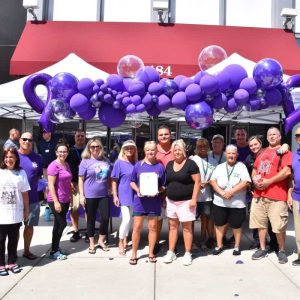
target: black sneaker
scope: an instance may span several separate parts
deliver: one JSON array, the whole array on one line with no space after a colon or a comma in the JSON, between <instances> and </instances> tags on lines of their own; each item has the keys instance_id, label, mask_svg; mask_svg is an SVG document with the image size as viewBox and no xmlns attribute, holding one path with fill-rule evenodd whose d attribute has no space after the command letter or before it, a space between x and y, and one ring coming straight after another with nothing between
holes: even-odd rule
<instances>
[{"instance_id":1,"label":"black sneaker","mask_svg":"<svg viewBox=\"0 0 300 300\"><path fill-rule=\"evenodd\" d=\"M223 248L223 247L218 248L220 247L216 247L212 252L213 255L218 255L222 253L224 249Z\"/></svg>"},{"instance_id":2,"label":"black sneaker","mask_svg":"<svg viewBox=\"0 0 300 300\"><path fill-rule=\"evenodd\" d=\"M76 233L75 231L70 239L71 242L77 242L81 237L78 231L76 231Z\"/></svg>"},{"instance_id":3,"label":"black sneaker","mask_svg":"<svg viewBox=\"0 0 300 300\"><path fill-rule=\"evenodd\" d=\"M266 250L259 249L252 255L252 259L255 260L259 260L267 256L267 254L268 254Z\"/></svg>"},{"instance_id":4,"label":"black sneaker","mask_svg":"<svg viewBox=\"0 0 300 300\"><path fill-rule=\"evenodd\" d=\"M241 252L239 248L234 248L233 253L231 253L235 256L237 256L241 255Z\"/></svg>"},{"instance_id":5,"label":"black sneaker","mask_svg":"<svg viewBox=\"0 0 300 300\"><path fill-rule=\"evenodd\" d=\"M299 258L293 261L292 264L294 266L300 266L300 256Z\"/></svg>"},{"instance_id":6,"label":"black sneaker","mask_svg":"<svg viewBox=\"0 0 300 300\"><path fill-rule=\"evenodd\" d=\"M278 259L278 261L280 264L284 264L288 262L288 259L286 255L285 251L279 251L277 255Z\"/></svg>"}]
</instances>

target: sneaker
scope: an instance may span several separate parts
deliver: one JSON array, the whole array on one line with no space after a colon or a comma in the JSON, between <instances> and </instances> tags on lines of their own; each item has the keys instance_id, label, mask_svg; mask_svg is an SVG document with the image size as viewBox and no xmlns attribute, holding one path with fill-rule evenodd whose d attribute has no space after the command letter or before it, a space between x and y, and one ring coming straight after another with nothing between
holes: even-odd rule
<instances>
[{"instance_id":1,"label":"sneaker","mask_svg":"<svg viewBox=\"0 0 300 300\"><path fill-rule=\"evenodd\" d=\"M191 265L192 263L192 254L189 252L185 252L183 259L183 265L186 266Z\"/></svg>"},{"instance_id":2,"label":"sneaker","mask_svg":"<svg viewBox=\"0 0 300 300\"><path fill-rule=\"evenodd\" d=\"M50 253L49 257L50 259L59 260L66 260L67 258L67 257L64 253L63 255L60 251L56 251L58 252Z\"/></svg>"},{"instance_id":3,"label":"sneaker","mask_svg":"<svg viewBox=\"0 0 300 300\"><path fill-rule=\"evenodd\" d=\"M220 247L216 247L212 252L213 255L218 255L222 253L224 249L223 248L223 247L218 248Z\"/></svg>"},{"instance_id":4,"label":"sneaker","mask_svg":"<svg viewBox=\"0 0 300 300\"><path fill-rule=\"evenodd\" d=\"M171 251L167 251L167 253L164 257L163 262L166 263L172 263L175 259L176 261L177 257L175 253Z\"/></svg>"},{"instance_id":5,"label":"sneaker","mask_svg":"<svg viewBox=\"0 0 300 300\"><path fill-rule=\"evenodd\" d=\"M259 249L252 255L252 259L254 260L258 260L263 258L267 256L267 254L268 254L266 250Z\"/></svg>"},{"instance_id":6,"label":"sneaker","mask_svg":"<svg viewBox=\"0 0 300 300\"><path fill-rule=\"evenodd\" d=\"M293 261L292 264L294 266L300 266L300 256L299 258Z\"/></svg>"},{"instance_id":7,"label":"sneaker","mask_svg":"<svg viewBox=\"0 0 300 300\"><path fill-rule=\"evenodd\" d=\"M237 256L241 255L241 253L240 249L236 247L236 249L235 247L232 254L235 256Z\"/></svg>"},{"instance_id":8,"label":"sneaker","mask_svg":"<svg viewBox=\"0 0 300 300\"><path fill-rule=\"evenodd\" d=\"M277 255L278 259L278 261L280 264L284 264L288 262L288 259L286 255L285 251L279 251Z\"/></svg>"},{"instance_id":9,"label":"sneaker","mask_svg":"<svg viewBox=\"0 0 300 300\"><path fill-rule=\"evenodd\" d=\"M70 237L70 242L77 242L81 237L78 231L74 232L71 238Z\"/></svg>"}]
</instances>

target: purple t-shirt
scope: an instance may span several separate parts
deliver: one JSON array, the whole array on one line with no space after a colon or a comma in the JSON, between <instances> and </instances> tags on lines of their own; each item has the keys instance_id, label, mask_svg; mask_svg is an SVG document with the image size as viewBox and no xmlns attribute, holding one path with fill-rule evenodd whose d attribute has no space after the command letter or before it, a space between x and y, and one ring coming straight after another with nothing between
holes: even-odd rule
<instances>
[{"instance_id":1,"label":"purple t-shirt","mask_svg":"<svg viewBox=\"0 0 300 300\"><path fill-rule=\"evenodd\" d=\"M66 168L65 168L57 162L53 160L49 165L47 169L47 174L50 176L56 176L55 187L56 194L58 198L59 202L65 203L69 203L71 198L71 184L72 174L69 166L67 162L66 164ZM50 192L48 192L47 198L48 202L52 202L54 200L53 199Z\"/></svg>"},{"instance_id":2,"label":"purple t-shirt","mask_svg":"<svg viewBox=\"0 0 300 300\"><path fill-rule=\"evenodd\" d=\"M236 144L238 151L238 156L237 161L244 162L245 162L246 159L249 154L251 154L251 151L248 145L244 147L238 147Z\"/></svg>"},{"instance_id":3,"label":"purple t-shirt","mask_svg":"<svg viewBox=\"0 0 300 300\"><path fill-rule=\"evenodd\" d=\"M34 152L32 152L28 155L22 154L19 151L20 162L20 166L25 170L31 190L29 192L29 202L31 203L35 203L39 201L38 194L38 183L39 179L43 174L42 163L42 159L40 155Z\"/></svg>"},{"instance_id":4,"label":"purple t-shirt","mask_svg":"<svg viewBox=\"0 0 300 300\"><path fill-rule=\"evenodd\" d=\"M118 183L118 197L122 206L131 206L133 203L133 191L130 186L131 179L131 175L134 167L134 163L130 163L130 162L118 159L115 163L112 172L111 177L118 180L117 185Z\"/></svg>"},{"instance_id":5,"label":"purple t-shirt","mask_svg":"<svg viewBox=\"0 0 300 300\"><path fill-rule=\"evenodd\" d=\"M135 165L131 177L131 182L135 182L139 188L140 186L140 174L142 173L153 172L157 173L158 177L158 188L165 186L166 180L165 174L165 170L164 166L160 163L154 164L155 165L150 165L145 162L141 163L143 161L138 161ZM148 213L161 214L161 200L162 202L161 192L158 196L152 197L138 197L136 193L134 193L133 208L133 212L144 213Z\"/></svg>"},{"instance_id":6,"label":"purple t-shirt","mask_svg":"<svg viewBox=\"0 0 300 300\"><path fill-rule=\"evenodd\" d=\"M108 195L108 181L110 174L110 163L106 160L94 159L83 159L79 166L79 171L78 176L85 176L84 183L84 196L87 198L95 198L104 197Z\"/></svg>"},{"instance_id":7,"label":"purple t-shirt","mask_svg":"<svg viewBox=\"0 0 300 300\"><path fill-rule=\"evenodd\" d=\"M299 164L300 158L300 148L292 153L292 167L294 178L294 189L292 194L292 198L295 200L300 202L300 163Z\"/></svg>"}]
</instances>

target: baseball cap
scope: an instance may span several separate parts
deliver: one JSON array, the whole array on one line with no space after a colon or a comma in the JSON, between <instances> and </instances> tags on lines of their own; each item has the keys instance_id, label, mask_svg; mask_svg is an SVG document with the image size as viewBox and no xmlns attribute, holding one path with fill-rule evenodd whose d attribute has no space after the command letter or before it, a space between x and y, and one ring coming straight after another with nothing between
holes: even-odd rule
<instances>
[{"instance_id":1,"label":"baseball cap","mask_svg":"<svg viewBox=\"0 0 300 300\"><path fill-rule=\"evenodd\" d=\"M223 141L224 143L224 138L221 134L217 134L213 136L212 141L216 139L219 139Z\"/></svg>"}]
</instances>

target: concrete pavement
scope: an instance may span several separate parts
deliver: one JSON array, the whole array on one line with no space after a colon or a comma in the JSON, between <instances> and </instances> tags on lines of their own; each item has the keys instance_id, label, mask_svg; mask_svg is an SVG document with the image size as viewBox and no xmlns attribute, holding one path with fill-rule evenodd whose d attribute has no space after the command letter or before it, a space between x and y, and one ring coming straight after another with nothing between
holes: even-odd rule
<instances>
[{"instance_id":1,"label":"concrete pavement","mask_svg":"<svg viewBox=\"0 0 300 300\"><path fill-rule=\"evenodd\" d=\"M168 266L161 261L168 247L164 245L156 264L149 263L147 257L147 235L146 222L143 231L138 264L134 266L129 265L130 250L124 258L118 254L116 231L110 237L109 244L111 249L108 253L98 249L95 255L89 254L87 250L88 246L83 239L74 244L69 242L71 227L66 228L60 247L70 253L66 261L54 261L47 258L51 240L52 222L45 222L41 216L40 226L36 226L31 251L41 257L34 261L28 261L22 257L23 249L23 242L20 238L18 253L18 263L24 268L21 273L0 278L0 299L92 299L159 299L237 299L300 299L300 268L291 265L292 260L296 259L297 255L293 253L295 246L292 218L290 218L287 240L287 250L289 262L283 265L278 264L275 253L269 254L267 258L257 261L250 260L253 250L247 250L251 242L251 232L245 229L242 241L242 255L236 257L232 255L232 249L227 250L218 256L213 256L208 252L194 250L193 254L194 260L192 265L187 267L182 265L183 247L181 237L178 248L179 252L178 259ZM164 222L162 241L167 237L167 222ZM113 229L117 231L119 219L113 219ZM199 234L199 222L196 226L196 234Z\"/></svg>"}]
</instances>

